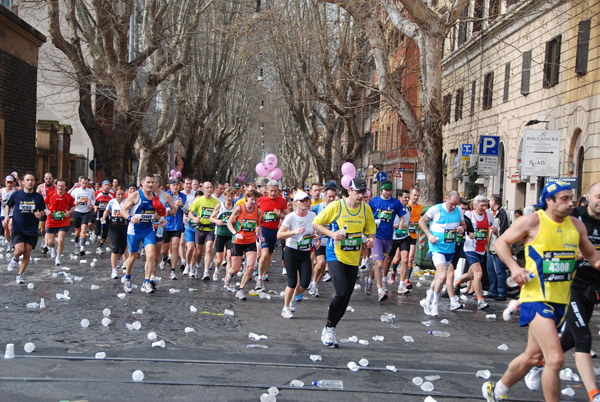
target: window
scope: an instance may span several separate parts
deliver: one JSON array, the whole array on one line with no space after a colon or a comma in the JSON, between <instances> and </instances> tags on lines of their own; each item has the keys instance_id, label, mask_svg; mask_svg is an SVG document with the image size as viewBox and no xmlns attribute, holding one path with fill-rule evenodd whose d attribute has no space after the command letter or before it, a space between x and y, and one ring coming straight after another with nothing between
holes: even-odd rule
<instances>
[{"instance_id":1,"label":"window","mask_svg":"<svg viewBox=\"0 0 600 402\"><path fill-rule=\"evenodd\" d=\"M460 46L466 42L467 38L467 26L468 22L465 20L467 20L469 15L468 14L469 8L467 3L464 8L460 18L460 21L458 25L458 46Z\"/></svg>"},{"instance_id":2,"label":"window","mask_svg":"<svg viewBox=\"0 0 600 402\"><path fill-rule=\"evenodd\" d=\"M504 103L508 101L509 97L510 74L510 62L505 65L505 67L504 86L503 101Z\"/></svg>"},{"instance_id":3,"label":"window","mask_svg":"<svg viewBox=\"0 0 600 402\"><path fill-rule=\"evenodd\" d=\"M448 94L443 97L443 123L444 125L449 123L450 122L450 118L451 112L450 114L451 100L451 94Z\"/></svg>"},{"instance_id":4,"label":"window","mask_svg":"<svg viewBox=\"0 0 600 402\"><path fill-rule=\"evenodd\" d=\"M476 92L476 82L475 79L472 83L471 99L470 110L470 116L473 116L475 112Z\"/></svg>"},{"instance_id":5,"label":"window","mask_svg":"<svg viewBox=\"0 0 600 402\"><path fill-rule=\"evenodd\" d=\"M484 14L484 0L475 0L474 8L474 12L473 31L472 29L473 34L477 33L477 32L481 31L483 18Z\"/></svg>"},{"instance_id":6,"label":"window","mask_svg":"<svg viewBox=\"0 0 600 402\"><path fill-rule=\"evenodd\" d=\"M590 19L579 22L578 38L577 43L576 65L575 70L577 75L582 75L587 73L588 56L590 33L591 23Z\"/></svg>"},{"instance_id":7,"label":"window","mask_svg":"<svg viewBox=\"0 0 600 402\"><path fill-rule=\"evenodd\" d=\"M462 88L461 88L456 91L455 112L455 121L458 121L462 119L463 102L464 98L464 92Z\"/></svg>"},{"instance_id":8,"label":"window","mask_svg":"<svg viewBox=\"0 0 600 402\"><path fill-rule=\"evenodd\" d=\"M492 105L493 91L493 79L494 73L490 72L484 76L483 98L482 100L483 106L483 110L487 110L491 109Z\"/></svg>"},{"instance_id":9,"label":"window","mask_svg":"<svg viewBox=\"0 0 600 402\"><path fill-rule=\"evenodd\" d=\"M559 35L554 38L546 43L546 50L544 67L544 71L543 88L550 88L554 86L558 83L560 62L560 58L561 36Z\"/></svg>"},{"instance_id":10,"label":"window","mask_svg":"<svg viewBox=\"0 0 600 402\"><path fill-rule=\"evenodd\" d=\"M522 69L521 86L521 95L528 95L530 92L530 77L531 71L532 51L528 51L523 53Z\"/></svg>"}]
</instances>

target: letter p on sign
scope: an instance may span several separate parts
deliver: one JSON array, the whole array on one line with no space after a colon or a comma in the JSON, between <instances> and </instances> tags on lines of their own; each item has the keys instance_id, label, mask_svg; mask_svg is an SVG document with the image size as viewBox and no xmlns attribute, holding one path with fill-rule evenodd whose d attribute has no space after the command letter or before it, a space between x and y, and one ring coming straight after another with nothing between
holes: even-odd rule
<instances>
[{"instance_id":1,"label":"letter p on sign","mask_svg":"<svg viewBox=\"0 0 600 402\"><path fill-rule=\"evenodd\" d=\"M480 138L479 155L499 155L499 145L500 141L499 136L481 136Z\"/></svg>"}]
</instances>

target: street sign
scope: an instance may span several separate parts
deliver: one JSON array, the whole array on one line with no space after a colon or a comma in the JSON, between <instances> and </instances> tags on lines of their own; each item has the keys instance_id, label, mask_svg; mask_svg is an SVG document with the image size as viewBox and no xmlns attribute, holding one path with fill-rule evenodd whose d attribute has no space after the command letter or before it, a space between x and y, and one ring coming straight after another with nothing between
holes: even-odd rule
<instances>
[{"instance_id":1,"label":"street sign","mask_svg":"<svg viewBox=\"0 0 600 402\"><path fill-rule=\"evenodd\" d=\"M555 177L559 175L560 153L560 146L561 132L558 130L524 130L522 164L521 176Z\"/></svg>"},{"instance_id":2,"label":"street sign","mask_svg":"<svg viewBox=\"0 0 600 402\"><path fill-rule=\"evenodd\" d=\"M384 172L381 171L377 173L376 178L379 182L382 182L386 180L387 178L387 174Z\"/></svg>"},{"instance_id":3,"label":"street sign","mask_svg":"<svg viewBox=\"0 0 600 402\"><path fill-rule=\"evenodd\" d=\"M101 162L96 159L92 159L89 163L89 166L90 170L97 171L102 169L102 165ZM95 164L95 168L94 166Z\"/></svg>"},{"instance_id":4,"label":"street sign","mask_svg":"<svg viewBox=\"0 0 600 402\"><path fill-rule=\"evenodd\" d=\"M469 155L471 155L473 151L473 145L471 144L461 144L461 150L462 160L467 160L469 159Z\"/></svg>"},{"instance_id":5,"label":"street sign","mask_svg":"<svg viewBox=\"0 0 600 402\"><path fill-rule=\"evenodd\" d=\"M498 136L480 136L479 153L481 155L499 155L499 151L500 137Z\"/></svg>"},{"instance_id":6,"label":"street sign","mask_svg":"<svg viewBox=\"0 0 600 402\"><path fill-rule=\"evenodd\" d=\"M395 168L391 175L391 176L395 178L399 178L402 177L401 171L397 168ZM404 170L403 168L402 172Z\"/></svg>"},{"instance_id":7,"label":"street sign","mask_svg":"<svg viewBox=\"0 0 600 402\"><path fill-rule=\"evenodd\" d=\"M558 181L569 183L571 187L571 189L576 190L578 187L578 177L574 176L572 177L548 177L544 178L544 186L548 184L549 182Z\"/></svg>"},{"instance_id":8,"label":"street sign","mask_svg":"<svg viewBox=\"0 0 600 402\"><path fill-rule=\"evenodd\" d=\"M498 156L480 155L479 157L477 174L480 176L496 176L498 173Z\"/></svg>"},{"instance_id":9,"label":"street sign","mask_svg":"<svg viewBox=\"0 0 600 402\"><path fill-rule=\"evenodd\" d=\"M417 172L417 180L426 180L426 174L423 172Z\"/></svg>"}]
</instances>

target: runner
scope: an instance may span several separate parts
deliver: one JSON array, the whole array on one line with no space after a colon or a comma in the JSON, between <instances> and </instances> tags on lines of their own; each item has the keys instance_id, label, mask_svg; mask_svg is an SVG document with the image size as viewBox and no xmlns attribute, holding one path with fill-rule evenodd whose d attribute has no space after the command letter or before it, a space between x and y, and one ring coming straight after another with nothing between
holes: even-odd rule
<instances>
[{"instance_id":1,"label":"runner","mask_svg":"<svg viewBox=\"0 0 600 402\"><path fill-rule=\"evenodd\" d=\"M600 256L588 238L585 225L577 218L569 216L573 209L572 191L570 185L565 182L557 181L548 183L544 188L538 205L541 209L534 214L526 215L516 221L495 243L495 249L499 257L508 267L515 282L521 285L520 326L529 326L528 341L525 351L513 360L500 380L496 383L488 381L483 384L482 391L484 398L488 401L498 401L505 398L510 387L525 376L532 366L543 359L545 363L542 379L542 385L545 401L560 401L560 385L559 372L563 364L564 358L557 329L563 325L567 305L570 300L570 286L575 272L578 249L593 268L600 269ZM512 256L510 245L523 238L526 247L526 268L520 268Z\"/></svg>"},{"instance_id":2,"label":"runner","mask_svg":"<svg viewBox=\"0 0 600 402\"><path fill-rule=\"evenodd\" d=\"M327 322L321 333L321 342L327 346L338 347L335 331L335 328L345 313L351 297L357 277L363 233L367 236L367 247L373 247L374 237L376 227L371 208L362 201L367 189L364 179L356 178L351 181L348 192L349 196L344 200L332 203L313 220L313 227L322 234L327 235L329 239L327 247L327 260L332 277L336 294L329 307ZM331 230L326 227L331 224Z\"/></svg>"},{"instance_id":3,"label":"runner","mask_svg":"<svg viewBox=\"0 0 600 402\"><path fill-rule=\"evenodd\" d=\"M227 222L233 212L235 207L233 203L233 199L235 194L235 190L227 188L223 195L225 201L220 203L214 209L209 219L210 221L216 225L215 233L216 237L215 244L215 270L213 276L213 281L218 281L219 275L219 270L224 262L226 265L226 273L230 271L231 267L231 254L233 233L227 228Z\"/></svg>"},{"instance_id":4,"label":"runner","mask_svg":"<svg viewBox=\"0 0 600 402\"><path fill-rule=\"evenodd\" d=\"M472 202L475 210L465 211L465 219L469 219L472 223L473 231L467 231L467 236L464 237L464 252L470 266L468 271L455 281L454 287L460 287L460 284L468 281L472 281L474 290L477 298L477 309L482 310L489 308L489 304L484 301L482 291L482 283L483 273L481 264L486 256L486 249L490 233L497 233L498 229L494 224L494 217L488 210L488 199L482 195L477 195Z\"/></svg>"},{"instance_id":5,"label":"runner","mask_svg":"<svg viewBox=\"0 0 600 402\"><path fill-rule=\"evenodd\" d=\"M258 194L255 190L251 190L246 193L247 202L235 208L227 223L227 227L234 236L232 254L232 267L231 272L226 275L224 283L226 287L229 287L233 276L237 275L240 270L244 253L246 256L246 269L242 278L240 286L235 295L240 300L246 300L246 296L244 292L244 287L252 277L252 268L255 262L257 253L256 243L257 237L261 235L261 217L260 210L256 204L258 198Z\"/></svg>"},{"instance_id":6,"label":"runner","mask_svg":"<svg viewBox=\"0 0 600 402\"><path fill-rule=\"evenodd\" d=\"M324 198L320 198L322 188L320 184L315 182L311 185L310 192L311 200L310 209L314 208L317 205L324 202Z\"/></svg>"},{"instance_id":7,"label":"runner","mask_svg":"<svg viewBox=\"0 0 600 402\"><path fill-rule=\"evenodd\" d=\"M116 193L119 186L119 180L116 178L115 177L112 181L111 193L116 197Z\"/></svg>"},{"instance_id":8,"label":"runner","mask_svg":"<svg viewBox=\"0 0 600 402\"><path fill-rule=\"evenodd\" d=\"M127 239L129 254L126 264L126 272L124 289L126 293L131 293L133 289L131 281L131 272L138 255L140 248L140 243L143 242L143 247L146 251L145 276L141 291L147 293L153 293L154 289L150 283L150 279L156 264L156 255L157 251L155 246L156 234L153 225L154 219L162 219L166 212L165 208L159 201L153 193L155 178L153 174L147 174L143 177L142 188L138 192L130 195L121 208L121 216L129 221L127 233ZM161 218L155 218L156 214Z\"/></svg>"},{"instance_id":9,"label":"runner","mask_svg":"<svg viewBox=\"0 0 600 402\"><path fill-rule=\"evenodd\" d=\"M293 318L296 307L296 297L307 289L310 283L312 272L312 264L310 255L310 251L313 245L313 236L316 236L314 245L315 249L320 247L320 241L315 230L311 226L316 214L308 209L310 202L310 196L303 192L297 192L294 198L295 212L286 215L277 233L277 239L286 239L286 266L289 271L287 276L288 282L285 292L284 299L284 306L281 313L282 318Z\"/></svg>"},{"instance_id":10,"label":"runner","mask_svg":"<svg viewBox=\"0 0 600 402\"><path fill-rule=\"evenodd\" d=\"M410 222L407 222L397 215L394 220L394 229L392 243L392 247L384 263L384 278L386 275L392 260L396 268L400 262L400 279L398 283L398 294L406 294L410 292L404 280L407 274L410 249L412 242L412 238L409 231ZM409 203L409 191L405 190L401 190L399 199L406 210L412 217L412 212ZM394 270L392 270L389 283L393 285Z\"/></svg>"},{"instance_id":11,"label":"runner","mask_svg":"<svg viewBox=\"0 0 600 402\"><path fill-rule=\"evenodd\" d=\"M426 315L439 316L438 307L439 299L444 283L447 283L447 291L450 298L450 310L456 310L462 307L454 293L454 271L448 269L454 255L457 234L463 234L466 227L462 209L457 208L460 198L458 192L450 191L447 195L445 202L431 207L421 218L419 222L420 229L425 233L429 241L429 247L431 258L436 270L435 276L430 288L427 292L427 297L420 302ZM426 224L431 221L430 227Z\"/></svg>"},{"instance_id":12,"label":"runner","mask_svg":"<svg viewBox=\"0 0 600 402\"><path fill-rule=\"evenodd\" d=\"M193 179L192 181L191 188L194 193L194 194L200 190L200 184L198 180L197 179Z\"/></svg>"},{"instance_id":13,"label":"runner","mask_svg":"<svg viewBox=\"0 0 600 402\"><path fill-rule=\"evenodd\" d=\"M404 216L406 212L401 202L397 199L392 197L393 185L391 181L387 180L381 183L381 196L375 197L368 203L372 210L377 227L373 249L371 253L374 261L374 266L370 275L365 277L364 286L366 295L370 295L374 276L378 291L378 299L381 303L388 298L387 291L387 277L383 277L382 267L385 259L392 248L394 229L393 227L396 216L400 217L400 227L404 227Z\"/></svg>"},{"instance_id":14,"label":"runner","mask_svg":"<svg viewBox=\"0 0 600 402\"><path fill-rule=\"evenodd\" d=\"M74 223L75 231L75 247L79 249L79 254L83 256L85 253L85 247L88 224L90 220L90 212L95 202L95 194L94 190L88 187L89 179L84 176L80 176L79 181L79 186L72 189L70 193L75 201Z\"/></svg>"},{"instance_id":15,"label":"runner","mask_svg":"<svg viewBox=\"0 0 600 402\"><path fill-rule=\"evenodd\" d=\"M44 175L44 183L40 184L37 188L36 192L42 195L45 201L51 193L56 191L56 187L53 181L52 173L46 172ZM40 228L41 235L43 240L42 249L42 254L46 254L49 249L47 245L47 240L45 235L46 231L46 225L47 215L45 214L40 220L41 223Z\"/></svg>"},{"instance_id":16,"label":"runner","mask_svg":"<svg viewBox=\"0 0 600 402\"><path fill-rule=\"evenodd\" d=\"M126 198L131 194L135 193L138 191L138 187L135 183L131 182L133 183L129 183L126 194Z\"/></svg>"},{"instance_id":17,"label":"runner","mask_svg":"<svg viewBox=\"0 0 600 402\"><path fill-rule=\"evenodd\" d=\"M410 194L410 200L408 204L411 210L410 217L410 221L408 225L408 231L412 239L409 254L406 276L404 277L401 269L401 280L404 280L407 289L412 289L412 285L410 282L410 278L412 274L418 236L418 223L423 211L423 205L418 203L420 196L420 189L417 187L413 187L409 190Z\"/></svg>"},{"instance_id":18,"label":"runner","mask_svg":"<svg viewBox=\"0 0 600 402\"><path fill-rule=\"evenodd\" d=\"M17 191L15 186L16 182L14 176L8 175L5 179L5 183L6 187L1 189L2 209L1 213L2 223L4 230L6 239L9 244L6 251L9 252L14 251L14 249L11 242L11 238L13 209L11 208L7 214L5 206L6 207L11 196Z\"/></svg>"},{"instance_id":19,"label":"runner","mask_svg":"<svg viewBox=\"0 0 600 402\"><path fill-rule=\"evenodd\" d=\"M108 225L110 241L112 246L111 253L111 279L119 279L118 272L120 265L120 260L127 248L127 231L128 223L127 219L123 218L121 214L121 210L125 202L125 188L121 186L117 186L115 196L112 200L110 200L103 214L102 219L104 225Z\"/></svg>"},{"instance_id":20,"label":"runner","mask_svg":"<svg viewBox=\"0 0 600 402\"><path fill-rule=\"evenodd\" d=\"M321 281L324 275L327 264L326 257L326 251L329 238L324 234L319 235L320 243L319 247L314 247L314 253L316 257L316 264L314 264L312 281L309 286L308 291L311 296L318 297L319 295L317 284ZM317 215L321 213L327 206L335 200L336 193L336 189L331 187L326 187L324 195L324 202L316 204L311 210Z\"/></svg>"},{"instance_id":21,"label":"runner","mask_svg":"<svg viewBox=\"0 0 600 402\"><path fill-rule=\"evenodd\" d=\"M288 212L288 207L284 198L279 195L279 183L274 180L270 180L266 187L269 194L258 199L257 205L261 212L261 254L259 260L257 283L255 289L257 290L266 291L265 283L265 279L273 259L273 255L277 240L277 234L281 220Z\"/></svg>"},{"instance_id":22,"label":"runner","mask_svg":"<svg viewBox=\"0 0 600 402\"><path fill-rule=\"evenodd\" d=\"M193 272L188 272L189 276L193 276L198 277L198 266L203 253L205 250L204 265L204 272L201 278L205 281L210 280L209 269L213 259L212 250L215 238L214 230L216 226L209 219L213 212L219 201L212 196L212 192L213 188L212 183L207 181L203 183L202 188L204 195L194 200L190 207L188 215L189 219L193 221L192 225L196 230L196 249L197 255L196 259L197 263L194 267ZM187 273L184 270L184 275Z\"/></svg>"},{"instance_id":23,"label":"runner","mask_svg":"<svg viewBox=\"0 0 600 402\"><path fill-rule=\"evenodd\" d=\"M183 207L187 201L187 196L180 191L180 181L177 179L170 179L169 184L170 189L167 193L171 196L173 203L177 210L175 215L166 216L167 223L164 230L164 245L162 248L162 253L163 259L160 264L163 269L167 261L170 261L171 268L170 277L175 275L175 269L179 256L180 242L182 234L184 230L184 216Z\"/></svg>"},{"instance_id":24,"label":"runner","mask_svg":"<svg viewBox=\"0 0 600 402\"><path fill-rule=\"evenodd\" d=\"M13 207L12 228L12 245L14 249L13 257L6 268L10 271L17 267L19 258L22 256L18 274L16 277L16 284L25 284L23 275L30 260L31 251L35 248L38 240L38 232L39 220L45 213L45 206L43 198L40 194L34 191L35 183L35 179L34 175L30 173L26 173L22 180L23 189L15 192L9 198L5 207L5 216L10 216L10 211Z\"/></svg>"},{"instance_id":25,"label":"runner","mask_svg":"<svg viewBox=\"0 0 600 402\"><path fill-rule=\"evenodd\" d=\"M171 196L168 192L164 191L161 185L161 179L160 175L156 174L154 176L155 179L153 189L154 187L154 194L159 200L161 205L166 207L165 219L155 219L153 222L153 226L156 233L155 240L155 248L156 252L155 257L156 260L151 270L149 283L154 290L157 288L155 280L155 275L156 267L159 263L161 259L161 251L163 247L165 232L165 228L167 224L167 218L176 214L180 207L175 205Z\"/></svg>"},{"instance_id":26,"label":"runner","mask_svg":"<svg viewBox=\"0 0 600 402\"><path fill-rule=\"evenodd\" d=\"M188 218L190 207L193 202L203 196L202 191L198 191L195 195L195 199L187 197L186 202L183 207L184 219L184 238L185 244L184 253L185 259L181 261L184 263L183 269L184 275L190 273L190 276L194 274L193 265L197 258L196 255L196 231L193 226L194 222ZM174 280L178 280L173 269L172 268L169 279ZM181 245L180 247L180 253L181 251Z\"/></svg>"},{"instance_id":27,"label":"runner","mask_svg":"<svg viewBox=\"0 0 600 402\"><path fill-rule=\"evenodd\" d=\"M51 249L51 258L55 258L55 266L61 266L61 255L64 249L64 243L65 237L70 228L70 218L73 213L75 206L75 202L72 196L66 192L66 181L63 179L58 179L56 183L56 191L49 192L49 195L45 198L47 220L46 224L47 228L46 235L46 245ZM58 233L58 245L56 248L56 236Z\"/></svg>"},{"instance_id":28,"label":"runner","mask_svg":"<svg viewBox=\"0 0 600 402\"><path fill-rule=\"evenodd\" d=\"M225 197L223 193L224 193L225 188L223 184L219 183L218 182L215 186L213 196L215 198L221 203L225 202Z\"/></svg>"},{"instance_id":29,"label":"runner","mask_svg":"<svg viewBox=\"0 0 600 402\"><path fill-rule=\"evenodd\" d=\"M100 239L97 251L101 255L108 235L108 226L101 222L101 218L102 218L109 202L114 198L114 194L111 191L111 183L107 180L103 180L100 191L95 193L95 203L94 207L95 217L95 236Z\"/></svg>"}]
</instances>

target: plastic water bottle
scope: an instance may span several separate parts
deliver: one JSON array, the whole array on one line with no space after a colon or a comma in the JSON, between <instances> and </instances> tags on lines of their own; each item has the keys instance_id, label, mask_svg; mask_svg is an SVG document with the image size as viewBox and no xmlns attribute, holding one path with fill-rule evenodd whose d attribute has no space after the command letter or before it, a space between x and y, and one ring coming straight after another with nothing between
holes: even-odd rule
<instances>
[{"instance_id":1,"label":"plastic water bottle","mask_svg":"<svg viewBox=\"0 0 600 402\"><path fill-rule=\"evenodd\" d=\"M343 389L343 381L339 380L320 380L312 383L312 385L316 386L320 388L329 389Z\"/></svg>"},{"instance_id":2,"label":"plastic water bottle","mask_svg":"<svg viewBox=\"0 0 600 402\"><path fill-rule=\"evenodd\" d=\"M429 331L429 334L439 337L450 337L450 333L445 331L439 331L435 330L437 331Z\"/></svg>"},{"instance_id":3,"label":"plastic water bottle","mask_svg":"<svg viewBox=\"0 0 600 402\"><path fill-rule=\"evenodd\" d=\"M346 236L347 230L347 225L345 225L343 229L340 232L345 236ZM341 247L341 241L336 240L334 243L335 247Z\"/></svg>"}]
</instances>

